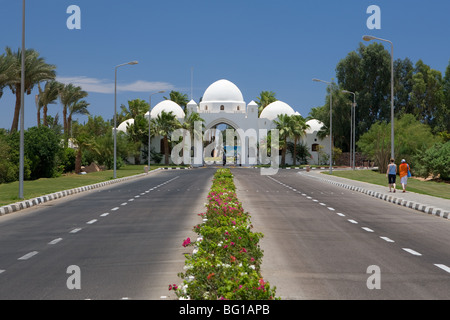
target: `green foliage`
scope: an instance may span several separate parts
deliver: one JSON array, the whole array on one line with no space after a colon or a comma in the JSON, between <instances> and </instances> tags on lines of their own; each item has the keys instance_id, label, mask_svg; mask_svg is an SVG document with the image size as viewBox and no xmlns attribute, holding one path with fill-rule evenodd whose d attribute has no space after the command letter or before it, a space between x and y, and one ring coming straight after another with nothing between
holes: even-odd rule
<instances>
[{"instance_id":1,"label":"green foliage","mask_svg":"<svg viewBox=\"0 0 450 320\"><path fill-rule=\"evenodd\" d=\"M419 152L414 158L415 164L415 173L418 175L426 178L431 175L435 178L440 178L444 180L450 180L450 141L444 143L436 143L430 148L424 151Z\"/></svg>"},{"instance_id":2,"label":"green foliage","mask_svg":"<svg viewBox=\"0 0 450 320\"><path fill-rule=\"evenodd\" d=\"M68 148L62 148L59 154L59 171L65 173L72 172L75 168L76 151L74 149Z\"/></svg>"},{"instance_id":3,"label":"green foliage","mask_svg":"<svg viewBox=\"0 0 450 320\"><path fill-rule=\"evenodd\" d=\"M262 111L263 111L265 107L274 102L277 101L275 92L270 91L262 91L259 96L259 97L256 98L256 102L258 106L258 115L260 115Z\"/></svg>"},{"instance_id":4,"label":"green foliage","mask_svg":"<svg viewBox=\"0 0 450 320\"><path fill-rule=\"evenodd\" d=\"M415 166L413 156L418 152L426 150L438 140L437 138L432 135L430 127L416 120L414 116L410 114L406 114L400 119L394 121L395 152L397 164L404 157L413 169ZM362 152L374 160L381 173L386 172L391 150L391 127L390 123L384 122L377 122L372 126L368 132L363 135L357 143Z\"/></svg>"},{"instance_id":5,"label":"green foliage","mask_svg":"<svg viewBox=\"0 0 450 320\"><path fill-rule=\"evenodd\" d=\"M30 178L33 179L54 177L58 173L57 166L57 157L61 149L60 138L54 131L46 127L31 127L24 133L25 143L24 149L27 157L31 162L31 173Z\"/></svg>"},{"instance_id":6,"label":"green foliage","mask_svg":"<svg viewBox=\"0 0 450 320\"><path fill-rule=\"evenodd\" d=\"M299 143L296 146L295 150L296 160L298 160L300 165L301 164L307 164L308 159L311 158L311 154L309 152L307 144ZM294 143L288 141L287 145L287 149L292 156L294 155Z\"/></svg>"},{"instance_id":7,"label":"green foliage","mask_svg":"<svg viewBox=\"0 0 450 320\"><path fill-rule=\"evenodd\" d=\"M219 169L215 175L206 206L206 212L199 214L204 219L204 223L195 226L194 231L198 233L200 237L195 243L197 250L195 254L190 255L186 254L185 273L180 273L179 277L185 279L181 288L170 285L168 290L175 289L178 297L189 298L193 300L216 300L220 299L237 300L270 300L275 299L275 288L263 280L260 272L263 253L258 244L263 235L251 232L252 227L249 214L245 212L235 193L235 188L232 175L229 169ZM182 243L185 247L194 245L189 238Z\"/></svg>"}]
</instances>

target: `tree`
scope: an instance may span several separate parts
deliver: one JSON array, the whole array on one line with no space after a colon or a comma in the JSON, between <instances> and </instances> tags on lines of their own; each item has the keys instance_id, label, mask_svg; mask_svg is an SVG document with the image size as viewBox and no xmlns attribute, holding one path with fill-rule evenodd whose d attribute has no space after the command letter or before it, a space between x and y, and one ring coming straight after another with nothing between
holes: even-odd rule
<instances>
[{"instance_id":1,"label":"tree","mask_svg":"<svg viewBox=\"0 0 450 320\"><path fill-rule=\"evenodd\" d=\"M415 173L427 179L430 174L434 178L440 178L444 180L450 180L450 141L444 143L436 143L430 148L425 151L419 152L415 158Z\"/></svg>"},{"instance_id":2,"label":"tree","mask_svg":"<svg viewBox=\"0 0 450 320\"><path fill-rule=\"evenodd\" d=\"M68 114L67 123L68 136L71 137L72 135L72 118L74 114L89 115L88 106L91 105L84 100L80 100L82 101L78 101L73 104L69 106Z\"/></svg>"},{"instance_id":3,"label":"tree","mask_svg":"<svg viewBox=\"0 0 450 320\"><path fill-rule=\"evenodd\" d=\"M88 93L82 90L81 86L76 86L72 84L66 84L60 88L59 94L61 102L63 106L63 123L65 139L67 140L69 136L69 130L67 116L69 109L80 100L87 97Z\"/></svg>"},{"instance_id":4,"label":"tree","mask_svg":"<svg viewBox=\"0 0 450 320\"><path fill-rule=\"evenodd\" d=\"M420 122L412 114L406 114L399 119L395 119L394 123L395 137L395 150L397 164L400 159L406 159L414 169L414 156L416 153L427 149L437 142L438 138L434 137L429 126ZM357 143L358 146L365 155L373 159L378 166L381 173L385 173L387 169L387 165L390 157L390 148L391 144L390 133L390 124L386 121L375 122L368 132L363 135Z\"/></svg>"},{"instance_id":5,"label":"tree","mask_svg":"<svg viewBox=\"0 0 450 320\"><path fill-rule=\"evenodd\" d=\"M38 52L33 49L29 49L25 51L25 86L24 91L27 95L31 94L34 85L42 81L51 80L55 79L56 75L55 70L57 66L51 65L46 63L44 58L40 57ZM20 108L21 106L21 70L22 50L19 48L17 52L13 52L9 47L6 47L6 59L9 65L8 69L10 73L7 82L13 94L16 94L16 101L14 115L10 133L16 132L18 128Z\"/></svg>"},{"instance_id":6,"label":"tree","mask_svg":"<svg viewBox=\"0 0 450 320\"><path fill-rule=\"evenodd\" d=\"M118 116L118 122L120 123L129 119L134 119L139 115L145 115L149 110L149 105L146 101L139 99L134 99L136 100L132 100L128 101L128 107L122 104L120 108L121 108L121 112Z\"/></svg>"},{"instance_id":7,"label":"tree","mask_svg":"<svg viewBox=\"0 0 450 320\"><path fill-rule=\"evenodd\" d=\"M54 177L58 171L57 162L57 156L59 153L61 148L59 135L49 128L41 126L42 127L33 127L28 129L25 133L25 145L24 147L26 156L31 162L31 179L48 178Z\"/></svg>"},{"instance_id":8,"label":"tree","mask_svg":"<svg viewBox=\"0 0 450 320\"><path fill-rule=\"evenodd\" d=\"M274 102L277 101L275 92L270 91L262 91L260 94L260 96L256 98L256 102L258 106L258 115L260 115L262 111L263 111L265 107Z\"/></svg>"},{"instance_id":9,"label":"tree","mask_svg":"<svg viewBox=\"0 0 450 320\"><path fill-rule=\"evenodd\" d=\"M281 167L286 165L287 139L293 136L292 123L291 117L289 115L285 114L282 114L278 115L278 120L274 120L274 123L279 131L280 146L282 149Z\"/></svg>"},{"instance_id":10,"label":"tree","mask_svg":"<svg viewBox=\"0 0 450 320\"><path fill-rule=\"evenodd\" d=\"M134 119L134 123L127 126L127 136L130 143L131 143L130 150L133 155L135 160L135 164L140 164L141 152L142 146L148 144L148 133L149 135L148 129L149 125L148 124L148 120L142 115L137 115Z\"/></svg>"},{"instance_id":11,"label":"tree","mask_svg":"<svg viewBox=\"0 0 450 320\"><path fill-rule=\"evenodd\" d=\"M185 121L181 124L181 128L186 130L190 135L191 139L195 139L196 137L202 139L204 125L204 121L197 112L188 112L185 117L184 120ZM195 130L197 129L196 124L196 122L201 122L201 131ZM183 145L183 150L185 149ZM186 139L186 137L183 138Z\"/></svg>"},{"instance_id":12,"label":"tree","mask_svg":"<svg viewBox=\"0 0 450 320\"><path fill-rule=\"evenodd\" d=\"M173 131L181 126L179 122L176 117L171 110L169 113L162 111L157 117L151 120L153 125L153 131L155 136L162 136L164 145L165 163L167 166L169 163L169 136Z\"/></svg>"},{"instance_id":13,"label":"tree","mask_svg":"<svg viewBox=\"0 0 450 320\"><path fill-rule=\"evenodd\" d=\"M38 82L39 93L38 98L38 127L40 124L40 109L43 108L43 125L47 127L48 125L48 121L47 117L48 111L48 104L55 104L63 85L55 80L47 81L47 82L43 90Z\"/></svg>"},{"instance_id":14,"label":"tree","mask_svg":"<svg viewBox=\"0 0 450 320\"><path fill-rule=\"evenodd\" d=\"M292 157L293 155L293 163L294 167L296 165L297 153L297 146L298 142L302 137L306 135L306 130L310 127L306 123L305 119L300 115L293 115L292 117L291 115L292 135L294 140ZM304 156L304 150L302 153L303 153Z\"/></svg>"},{"instance_id":15,"label":"tree","mask_svg":"<svg viewBox=\"0 0 450 320\"><path fill-rule=\"evenodd\" d=\"M188 95L186 94L181 93L177 91L174 91L172 90L169 95L169 98L165 97L163 98L166 100L170 100L176 103L181 107L182 107L185 113L186 113L186 107L189 102Z\"/></svg>"},{"instance_id":16,"label":"tree","mask_svg":"<svg viewBox=\"0 0 450 320\"><path fill-rule=\"evenodd\" d=\"M95 138L85 125L78 124L76 121L73 126L73 137L74 143L76 146L77 153L76 151L75 169L75 173L78 174L81 172L82 160L83 152L89 150L95 154L99 154L95 140Z\"/></svg>"}]
</instances>

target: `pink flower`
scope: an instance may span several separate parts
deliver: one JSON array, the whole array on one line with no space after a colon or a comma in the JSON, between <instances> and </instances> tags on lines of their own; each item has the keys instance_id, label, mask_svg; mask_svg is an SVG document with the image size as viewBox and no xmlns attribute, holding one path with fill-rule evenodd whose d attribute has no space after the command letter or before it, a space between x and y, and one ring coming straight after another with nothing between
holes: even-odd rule
<instances>
[{"instance_id":1,"label":"pink flower","mask_svg":"<svg viewBox=\"0 0 450 320\"><path fill-rule=\"evenodd\" d=\"M189 237L185 240L184 240L182 245L184 246L182 247L187 247L191 242L190 238Z\"/></svg>"}]
</instances>

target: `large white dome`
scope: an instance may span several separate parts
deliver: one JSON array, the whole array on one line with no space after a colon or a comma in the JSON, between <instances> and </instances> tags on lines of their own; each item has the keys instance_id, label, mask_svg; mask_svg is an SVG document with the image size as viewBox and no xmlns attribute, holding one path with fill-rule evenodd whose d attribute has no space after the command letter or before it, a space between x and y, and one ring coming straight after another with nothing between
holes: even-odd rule
<instances>
[{"instance_id":1,"label":"large white dome","mask_svg":"<svg viewBox=\"0 0 450 320\"><path fill-rule=\"evenodd\" d=\"M311 120L307 121L306 124L309 125L310 129L309 127L306 131L307 134L312 134L312 133L320 131L321 129L324 125L321 121L314 119Z\"/></svg>"},{"instance_id":2,"label":"large white dome","mask_svg":"<svg viewBox=\"0 0 450 320\"><path fill-rule=\"evenodd\" d=\"M296 112L287 104L281 101L275 101L264 108L260 115L260 118L264 118L268 119L272 121L278 118L278 115L283 114L289 115L290 116L296 114Z\"/></svg>"},{"instance_id":3,"label":"large white dome","mask_svg":"<svg viewBox=\"0 0 450 320\"><path fill-rule=\"evenodd\" d=\"M242 93L236 85L228 80L223 79L215 82L208 87L203 95L202 102L242 102L244 101Z\"/></svg>"},{"instance_id":4,"label":"large white dome","mask_svg":"<svg viewBox=\"0 0 450 320\"><path fill-rule=\"evenodd\" d=\"M170 100L164 100L155 106L151 111L151 118L153 119L157 117L162 111L165 111L166 113L173 112L173 113L176 117L177 118L184 118L185 114L182 108L176 103ZM148 119L148 113L147 111L146 116Z\"/></svg>"}]
</instances>

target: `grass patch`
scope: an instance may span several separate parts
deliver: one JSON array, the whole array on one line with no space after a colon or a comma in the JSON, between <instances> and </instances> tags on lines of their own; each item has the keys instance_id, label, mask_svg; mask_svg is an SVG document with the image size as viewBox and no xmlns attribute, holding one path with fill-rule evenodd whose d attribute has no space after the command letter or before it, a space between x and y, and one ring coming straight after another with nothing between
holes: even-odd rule
<instances>
[{"instance_id":1,"label":"grass patch","mask_svg":"<svg viewBox=\"0 0 450 320\"><path fill-rule=\"evenodd\" d=\"M24 181L24 196L25 200L30 199L60 191L71 189L107 181L113 179L113 170L108 170L106 171L96 172L83 175L69 174L54 178L46 178L30 181ZM22 200L18 198L19 190L19 182L17 181L6 184L0 184L0 206L2 206L20 201ZM117 178L121 178L144 173L144 165L127 165L117 170ZM151 171L161 167L169 167L164 165L151 165Z\"/></svg>"},{"instance_id":2,"label":"grass patch","mask_svg":"<svg viewBox=\"0 0 450 320\"><path fill-rule=\"evenodd\" d=\"M409 177L407 187L407 191L415 192L421 194L429 195L447 199L450 199L450 183L431 181L423 181ZM357 170L355 171L333 171L333 175L349 179L354 180L370 183L372 184L384 186L388 189L388 181L386 176L377 172L369 170ZM397 181L396 186L398 190L402 190L399 176L397 176ZM330 173L324 172L325 175Z\"/></svg>"}]
</instances>

